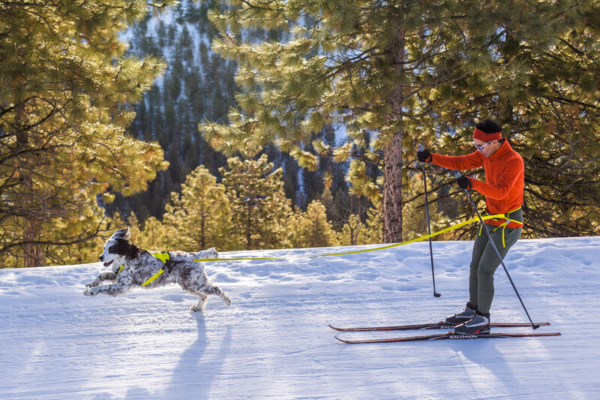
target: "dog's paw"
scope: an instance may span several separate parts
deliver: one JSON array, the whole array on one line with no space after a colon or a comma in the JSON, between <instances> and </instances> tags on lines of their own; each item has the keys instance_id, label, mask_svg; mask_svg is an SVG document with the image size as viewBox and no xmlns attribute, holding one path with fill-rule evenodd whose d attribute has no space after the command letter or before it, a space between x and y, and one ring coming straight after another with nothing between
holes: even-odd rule
<instances>
[{"instance_id":1,"label":"dog's paw","mask_svg":"<svg viewBox=\"0 0 600 400\"><path fill-rule=\"evenodd\" d=\"M86 287L91 288L99 285L95 282L97 281L93 281L88 283L87 282Z\"/></svg>"},{"instance_id":2,"label":"dog's paw","mask_svg":"<svg viewBox=\"0 0 600 400\"><path fill-rule=\"evenodd\" d=\"M83 294L86 296L94 296L98 294L99 293L99 289L96 287L92 287L94 288L89 288L86 290L85 290Z\"/></svg>"},{"instance_id":3,"label":"dog's paw","mask_svg":"<svg viewBox=\"0 0 600 400\"><path fill-rule=\"evenodd\" d=\"M193 306L191 306L190 309L191 311L198 312L203 311L203 307L198 307L195 305Z\"/></svg>"}]
</instances>

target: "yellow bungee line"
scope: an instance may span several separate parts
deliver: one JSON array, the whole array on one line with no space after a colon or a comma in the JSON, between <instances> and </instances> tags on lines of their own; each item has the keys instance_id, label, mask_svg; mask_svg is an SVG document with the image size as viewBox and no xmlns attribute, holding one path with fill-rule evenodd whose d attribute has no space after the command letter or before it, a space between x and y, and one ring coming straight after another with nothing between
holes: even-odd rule
<instances>
[{"instance_id":1,"label":"yellow bungee line","mask_svg":"<svg viewBox=\"0 0 600 400\"><path fill-rule=\"evenodd\" d=\"M370 249L340 253L306 256L269 257L253 258L217 258L195 259L192 261L197 262L241 261L254 260L272 260L279 259L302 258L307 258L326 257L348 255L382 250L397 247L408 244L425 240L453 230L455 230L474 222L479 222L479 218L476 217L441 230L437 232L410 240L381 247ZM486 216L482 217L483 221L491 219L506 218L505 214L498 214L496 215Z\"/></svg>"}]
</instances>

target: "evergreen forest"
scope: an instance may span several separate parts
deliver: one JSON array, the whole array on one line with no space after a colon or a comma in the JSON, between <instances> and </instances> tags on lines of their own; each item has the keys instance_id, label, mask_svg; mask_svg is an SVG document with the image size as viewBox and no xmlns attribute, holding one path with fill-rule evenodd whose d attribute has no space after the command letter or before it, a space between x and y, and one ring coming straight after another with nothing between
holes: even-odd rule
<instances>
[{"instance_id":1,"label":"evergreen forest","mask_svg":"<svg viewBox=\"0 0 600 400\"><path fill-rule=\"evenodd\" d=\"M419 144L438 154L463 155L476 151L471 143L474 124L489 117L502 125L502 134L525 161L524 238L599 235L600 184L600 4L590 0L491 2L419 1L218 1L166 0L150 4L136 0L92 0L85 9L70 0L3 1L0 8L0 248L5 267L27 267L96 261L107 235L129 225L135 243L148 250L199 250L216 247L218 251L318 247L400 242L426 234L425 194L427 190L432 232L477 216L453 176L441 168L415 160ZM435 240L471 240L478 228L475 224L437 236ZM483 195L471 191L479 210L486 209ZM482 168L463 172L483 181Z\"/></svg>"}]
</instances>

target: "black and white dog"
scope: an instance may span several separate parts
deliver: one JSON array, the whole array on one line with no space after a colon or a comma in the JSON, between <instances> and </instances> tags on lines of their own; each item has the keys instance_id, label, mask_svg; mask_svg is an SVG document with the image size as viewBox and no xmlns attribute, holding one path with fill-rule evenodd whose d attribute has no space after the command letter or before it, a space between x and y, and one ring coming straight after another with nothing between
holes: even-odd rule
<instances>
[{"instance_id":1,"label":"black and white dog","mask_svg":"<svg viewBox=\"0 0 600 400\"><path fill-rule=\"evenodd\" d=\"M88 289L83 294L87 296L94 296L101 293L114 296L126 294L136 287L154 288L164 286L171 283L177 283L187 292L199 298L199 302L190 308L194 311L202 311L207 301L207 295L218 295L229 307L232 300L218 287L212 284L205 272L203 264L192 260L197 259L218 258L218 254L214 248L196 253L190 253L179 251L167 253L169 257L165 257L165 253L154 255L129 242L131 231L127 228L116 231L105 244L103 253L99 258L105 267L111 267L112 271L100 273L94 280L86 285ZM104 281L113 281L111 285L99 285Z\"/></svg>"}]
</instances>

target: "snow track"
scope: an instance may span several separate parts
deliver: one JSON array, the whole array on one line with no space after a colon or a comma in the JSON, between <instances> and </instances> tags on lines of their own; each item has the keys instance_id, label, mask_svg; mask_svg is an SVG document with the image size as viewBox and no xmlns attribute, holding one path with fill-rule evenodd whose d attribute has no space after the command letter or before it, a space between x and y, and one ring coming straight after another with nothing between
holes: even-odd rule
<instances>
[{"instance_id":1,"label":"snow track","mask_svg":"<svg viewBox=\"0 0 600 400\"><path fill-rule=\"evenodd\" d=\"M440 319L461 309L466 301L468 267L472 242L433 242L439 299L432 296L428 243L418 243L389 250L338 257L268 261L223 262L207 264L207 272L232 298L231 309L211 296L203 314L188 310L195 300L176 286L151 290L138 289L124 297L83 297L84 286L103 268L98 264L0 271L0 369L0 399L138 399L311 398L436 399L448 398L541 399L600 399L599 283L600 237L518 241L505 261L533 319L552 322L550 327L541 327L537 332L561 331L561 337L479 341L446 341L349 346L338 343L327 323L342 326L423 323ZM493 321L528 321L503 271L496 273L496 295L492 311ZM320 254L348 251L348 248L222 253L221 257ZM386 337L390 332L337 333L343 338ZM527 332L528 328L511 328L510 332Z\"/></svg>"}]
</instances>

